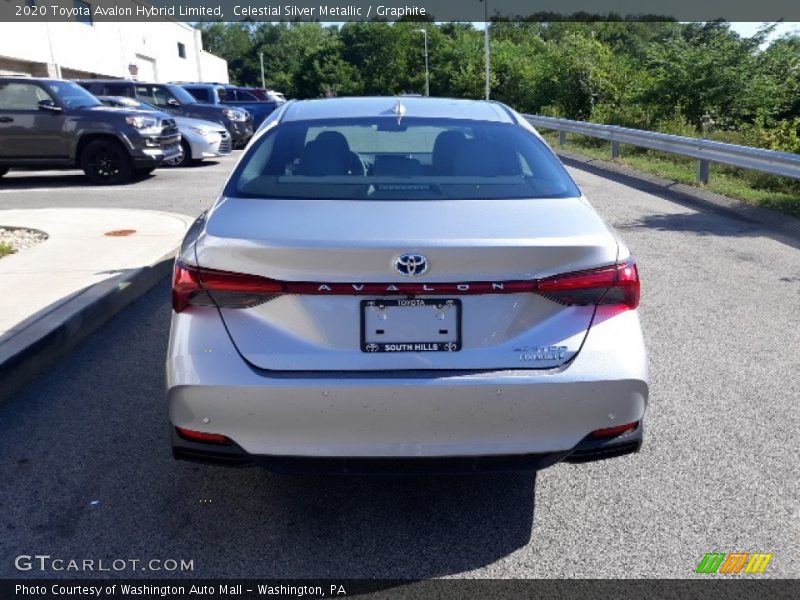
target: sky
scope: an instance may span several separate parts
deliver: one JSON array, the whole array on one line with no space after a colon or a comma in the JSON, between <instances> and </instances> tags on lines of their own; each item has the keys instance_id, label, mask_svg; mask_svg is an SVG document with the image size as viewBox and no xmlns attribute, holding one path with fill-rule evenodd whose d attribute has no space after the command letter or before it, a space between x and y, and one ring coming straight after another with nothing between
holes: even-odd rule
<instances>
[{"instance_id":1,"label":"sky","mask_svg":"<svg viewBox=\"0 0 800 600\"><path fill-rule=\"evenodd\" d=\"M747 37L754 35L763 23L757 22L731 22L731 28L742 36ZM768 41L770 41L787 33L800 33L800 23L794 22L789 22L785 23L780 23Z\"/></svg>"}]
</instances>

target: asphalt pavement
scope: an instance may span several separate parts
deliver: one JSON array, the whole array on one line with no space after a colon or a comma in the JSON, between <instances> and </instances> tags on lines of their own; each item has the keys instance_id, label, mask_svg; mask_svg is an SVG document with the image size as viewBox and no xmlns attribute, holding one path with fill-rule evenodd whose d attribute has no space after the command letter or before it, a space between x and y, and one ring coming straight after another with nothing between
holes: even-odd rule
<instances>
[{"instance_id":1,"label":"asphalt pavement","mask_svg":"<svg viewBox=\"0 0 800 600\"><path fill-rule=\"evenodd\" d=\"M586 465L558 465L537 474L362 477L278 476L255 469L227 469L173 462L169 453L163 371L169 320L169 282L163 282L78 347L74 353L0 407L0 577L85 576L92 573L16 571L14 556L40 554L67 559L169 559L194 561L192 572L123 571L120 575L215 577L547 577L691 577L705 552L769 552L775 555L763 577L800 577L800 412L797 407L800 396L800 249L752 222L684 201L679 195L620 176L572 167L571 172L599 212L622 233L638 258L643 285L641 312L651 363L651 398L642 453ZM211 203L234 159L185 170L157 171L152 179L116 189L84 187L78 176L12 175L0 182L0 209L57 205L143 208L196 215Z\"/></svg>"},{"instance_id":2,"label":"asphalt pavement","mask_svg":"<svg viewBox=\"0 0 800 600\"><path fill-rule=\"evenodd\" d=\"M67 208L106 207L154 210L196 216L210 206L222 187L241 151L234 151L230 156L204 161L197 165L181 169L159 169L147 178L124 185L112 186L95 186L88 183L81 171L12 171L0 180L0 210L10 208Z\"/></svg>"}]
</instances>

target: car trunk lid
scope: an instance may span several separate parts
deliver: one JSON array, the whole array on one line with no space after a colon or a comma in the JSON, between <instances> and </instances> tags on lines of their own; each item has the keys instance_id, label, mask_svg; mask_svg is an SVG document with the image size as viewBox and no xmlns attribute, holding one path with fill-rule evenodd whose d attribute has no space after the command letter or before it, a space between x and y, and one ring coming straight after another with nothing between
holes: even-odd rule
<instances>
[{"instance_id":1,"label":"car trunk lid","mask_svg":"<svg viewBox=\"0 0 800 600\"><path fill-rule=\"evenodd\" d=\"M196 245L197 264L204 269L250 274L290 284L291 290L249 308L221 308L220 313L241 355L257 368L285 371L355 371L441 369L461 370L559 367L576 355L591 324L594 305L566 305L540 294L516 290L514 284L616 263L618 248L614 236L584 199L427 201L283 200L225 198L214 208ZM408 254L424 257L428 268L416 277L402 274L395 267L398 257Z\"/></svg>"}]
</instances>

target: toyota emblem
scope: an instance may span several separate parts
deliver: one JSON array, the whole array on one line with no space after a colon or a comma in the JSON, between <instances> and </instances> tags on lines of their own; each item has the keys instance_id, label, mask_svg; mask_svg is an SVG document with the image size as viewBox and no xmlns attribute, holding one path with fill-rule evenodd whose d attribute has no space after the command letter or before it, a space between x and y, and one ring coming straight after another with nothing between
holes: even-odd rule
<instances>
[{"instance_id":1,"label":"toyota emblem","mask_svg":"<svg viewBox=\"0 0 800 600\"><path fill-rule=\"evenodd\" d=\"M420 276L427 272L429 266L426 257L420 254L407 253L399 256L395 259L394 266L396 271L405 276Z\"/></svg>"}]
</instances>

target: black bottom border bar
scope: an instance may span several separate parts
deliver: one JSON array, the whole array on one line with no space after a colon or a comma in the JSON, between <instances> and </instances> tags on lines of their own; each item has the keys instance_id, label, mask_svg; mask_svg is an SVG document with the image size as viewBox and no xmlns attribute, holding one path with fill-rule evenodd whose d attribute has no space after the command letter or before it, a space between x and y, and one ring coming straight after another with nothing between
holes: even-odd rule
<instances>
[{"instance_id":1,"label":"black bottom border bar","mask_svg":"<svg viewBox=\"0 0 800 600\"><path fill-rule=\"evenodd\" d=\"M113 574L98 575L98 579L8 579L0 581L0 598L50 598L63 600L142 598L160 598L170 600L206 598L237 598L245 600L260 598L283 599L358 598L387 600L398 599L408 600L485 598L500 599L594 599L599 598L665 600L680 599L739 600L796 598L799 579L766 579L764 575L744 576L719 576L699 575L691 579L554 580L480 579L385 580L345 579L165 579L153 580L116 578Z\"/></svg>"}]
</instances>

